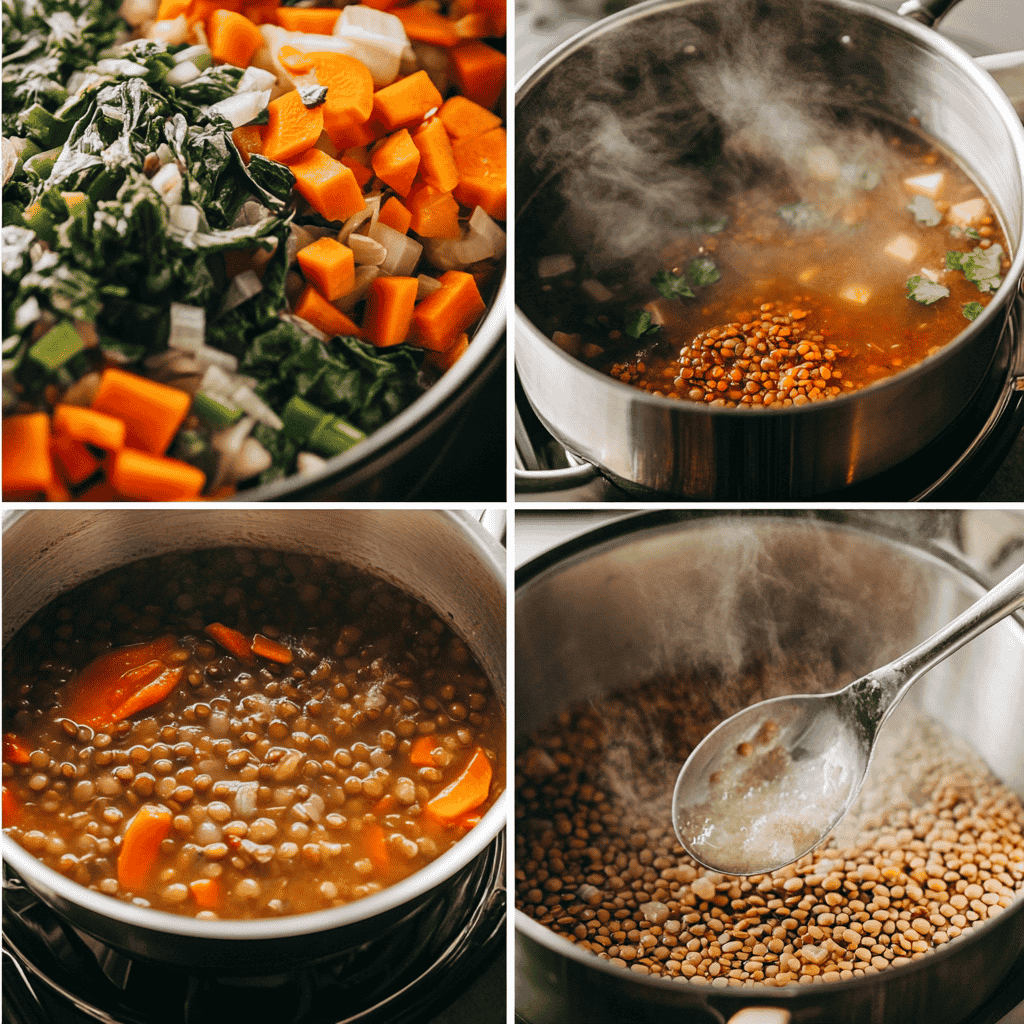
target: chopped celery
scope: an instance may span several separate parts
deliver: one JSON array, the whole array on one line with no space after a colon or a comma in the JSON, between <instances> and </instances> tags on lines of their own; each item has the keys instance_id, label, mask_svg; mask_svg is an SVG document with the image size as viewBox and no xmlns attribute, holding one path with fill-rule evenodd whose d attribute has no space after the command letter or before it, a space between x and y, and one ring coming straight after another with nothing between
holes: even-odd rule
<instances>
[{"instance_id":1,"label":"chopped celery","mask_svg":"<svg viewBox=\"0 0 1024 1024\"><path fill-rule=\"evenodd\" d=\"M289 400L282 413L283 430L286 435L301 444L305 444L323 420L331 415L296 395Z\"/></svg>"},{"instance_id":2,"label":"chopped celery","mask_svg":"<svg viewBox=\"0 0 1024 1024\"><path fill-rule=\"evenodd\" d=\"M200 391L193 398L192 411L212 425L218 427L229 426L242 417L242 410L231 406Z\"/></svg>"},{"instance_id":3,"label":"chopped celery","mask_svg":"<svg viewBox=\"0 0 1024 1024\"><path fill-rule=\"evenodd\" d=\"M324 456L333 456L346 451L365 438L366 434L338 417L328 415L327 421L322 421L309 437L308 446L315 452Z\"/></svg>"}]
</instances>

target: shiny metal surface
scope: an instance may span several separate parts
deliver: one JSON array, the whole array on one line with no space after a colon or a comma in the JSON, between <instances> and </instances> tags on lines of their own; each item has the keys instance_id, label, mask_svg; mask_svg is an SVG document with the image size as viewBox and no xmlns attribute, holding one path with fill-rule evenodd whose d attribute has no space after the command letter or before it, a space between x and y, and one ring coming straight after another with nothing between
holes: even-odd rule
<instances>
[{"instance_id":1,"label":"shiny metal surface","mask_svg":"<svg viewBox=\"0 0 1024 1024\"><path fill-rule=\"evenodd\" d=\"M546 338L519 308L516 315L516 360L525 391L543 424L568 450L622 481L663 493L701 499L798 498L824 494L867 479L901 463L937 437L968 404L991 372L998 338L1024 270L1024 131L1003 91L956 46L918 23L856 0L814 0L805 7L816 25L813 69L832 81L832 92L872 112L901 122L916 116L924 130L952 153L994 202L1016 256L999 292L984 314L942 351L894 378L834 401L778 410L712 409L641 393L574 360ZM567 83L584 72L596 46L613 44L617 51L658 39L675 18L712 15L715 5L705 0L652 0L588 27L544 59L517 87L517 227L521 250L532 226L531 206L550 189L554 169L534 160L523 143L540 117L564 117L576 95ZM757 8L782 22L792 10L786 0L771 0Z\"/></svg>"},{"instance_id":2,"label":"shiny metal surface","mask_svg":"<svg viewBox=\"0 0 1024 1024\"><path fill-rule=\"evenodd\" d=\"M52 510L5 513L3 527L3 636L5 642L38 608L82 581L135 559L172 551L231 544L268 547L331 557L367 569L429 604L466 641L503 703L505 698L505 551L468 512L406 510L106 510L86 511ZM489 846L504 826L506 796L502 796L463 840L415 875L366 899L323 912L257 921L198 921L113 900L76 884L42 864L5 834L0 839L3 856L39 897L76 925L131 953L200 964L207 958L230 959L232 955L247 963L258 957L287 958L290 940L299 952L316 946L325 933L359 932L372 918L376 928L415 912L417 904Z\"/></svg>"},{"instance_id":3,"label":"shiny metal surface","mask_svg":"<svg viewBox=\"0 0 1024 1024\"><path fill-rule=\"evenodd\" d=\"M934 540L924 526L948 524L962 550L974 550L979 519L1009 519L1007 538L987 560L998 576L1021 561L1024 527L1019 513L970 513L798 511L732 512L655 511L621 518L539 555L516 572L516 732L520 740L566 705L700 663L737 671L747 660L783 651L790 657L829 655L839 671L860 675L904 651L976 601L987 585L946 539ZM673 1019L721 1024L743 1005L768 1005L788 1008L802 1024L955 1024L982 1004L1024 949L1024 899L956 941L904 967L829 985L725 989L636 976L577 948L517 911L517 1008L534 1024L627 1020L653 1023ZM1019 615L1003 621L931 671L905 699L971 742L1001 779L1024 796L1024 622Z\"/></svg>"}]
</instances>

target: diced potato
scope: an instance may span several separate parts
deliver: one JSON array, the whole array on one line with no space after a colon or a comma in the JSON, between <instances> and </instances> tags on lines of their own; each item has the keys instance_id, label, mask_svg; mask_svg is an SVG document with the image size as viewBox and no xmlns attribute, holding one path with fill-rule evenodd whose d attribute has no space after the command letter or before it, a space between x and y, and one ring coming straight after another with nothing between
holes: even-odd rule
<instances>
[{"instance_id":1,"label":"diced potato","mask_svg":"<svg viewBox=\"0 0 1024 1024\"><path fill-rule=\"evenodd\" d=\"M601 282L595 279L588 279L581 282L580 288L587 293L594 302L602 303L607 301L614 297L614 293Z\"/></svg>"},{"instance_id":2,"label":"diced potato","mask_svg":"<svg viewBox=\"0 0 1024 1024\"><path fill-rule=\"evenodd\" d=\"M555 331L552 335L552 341L559 347L571 355L578 358L580 356L582 343L582 336L578 334Z\"/></svg>"},{"instance_id":3,"label":"diced potato","mask_svg":"<svg viewBox=\"0 0 1024 1024\"><path fill-rule=\"evenodd\" d=\"M919 245L917 241L907 235L901 234L891 240L886 246L883 251L887 254L901 261L909 264L914 261L919 250Z\"/></svg>"},{"instance_id":4,"label":"diced potato","mask_svg":"<svg viewBox=\"0 0 1024 1024\"><path fill-rule=\"evenodd\" d=\"M941 170L905 179L904 183L910 192L927 196L934 200L943 190L945 175Z\"/></svg>"},{"instance_id":5,"label":"diced potato","mask_svg":"<svg viewBox=\"0 0 1024 1024\"><path fill-rule=\"evenodd\" d=\"M812 177L822 182L834 181L839 177L841 169L839 162L834 152L826 146L815 146L808 150L806 156L808 167Z\"/></svg>"},{"instance_id":6,"label":"diced potato","mask_svg":"<svg viewBox=\"0 0 1024 1024\"><path fill-rule=\"evenodd\" d=\"M985 200L980 197L953 205L948 212L948 217L951 224L963 228L975 226L988 212L988 206Z\"/></svg>"},{"instance_id":7,"label":"diced potato","mask_svg":"<svg viewBox=\"0 0 1024 1024\"><path fill-rule=\"evenodd\" d=\"M862 285L852 284L844 288L840 293L840 297L857 304L864 305L869 301L872 293L870 289Z\"/></svg>"}]
</instances>

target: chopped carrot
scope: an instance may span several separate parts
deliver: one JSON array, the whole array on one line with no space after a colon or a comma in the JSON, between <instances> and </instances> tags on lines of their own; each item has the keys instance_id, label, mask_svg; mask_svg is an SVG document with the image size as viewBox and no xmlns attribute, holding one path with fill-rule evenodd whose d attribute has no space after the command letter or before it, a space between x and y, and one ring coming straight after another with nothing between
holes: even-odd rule
<instances>
[{"instance_id":1,"label":"chopped carrot","mask_svg":"<svg viewBox=\"0 0 1024 1024\"><path fill-rule=\"evenodd\" d=\"M285 70L294 75L303 75L313 70L313 63L308 54L289 45L284 45L278 52L278 59Z\"/></svg>"},{"instance_id":2,"label":"chopped carrot","mask_svg":"<svg viewBox=\"0 0 1024 1024\"><path fill-rule=\"evenodd\" d=\"M246 664L252 664L252 648L250 643L243 634L220 623L215 622L205 626L203 631L211 638L231 654Z\"/></svg>"},{"instance_id":3,"label":"chopped carrot","mask_svg":"<svg viewBox=\"0 0 1024 1024\"><path fill-rule=\"evenodd\" d=\"M420 152L407 129L403 128L390 135L375 148L371 156L373 171L382 181L401 195L406 196L411 188L417 173L421 159Z\"/></svg>"},{"instance_id":4,"label":"chopped carrot","mask_svg":"<svg viewBox=\"0 0 1024 1024\"><path fill-rule=\"evenodd\" d=\"M286 162L298 157L315 145L323 129L323 104L310 109L306 107L298 90L293 90L271 101L268 107L268 120L264 142L264 155L269 159L280 162Z\"/></svg>"},{"instance_id":5,"label":"chopped carrot","mask_svg":"<svg viewBox=\"0 0 1024 1024\"><path fill-rule=\"evenodd\" d=\"M362 62L347 54L315 51L307 54L318 84L328 88L323 117L324 129L332 136L349 128L363 124L369 119L373 111L374 84L372 74Z\"/></svg>"},{"instance_id":6,"label":"chopped carrot","mask_svg":"<svg viewBox=\"0 0 1024 1024\"><path fill-rule=\"evenodd\" d=\"M186 15L187 23L190 29L197 24L205 25L212 14L219 8L227 8L228 5L217 0L191 0Z\"/></svg>"},{"instance_id":7,"label":"chopped carrot","mask_svg":"<svg viewBox=\"0 0 1024 1024\"><path fill-rule=\"evenodd\" d=\"M252 154L264 155L266 127L258 125L243 125L233 130L231 134L232 139L244 161L247 165ZM231 254L226 252L225 257Z\"/></svg>"},{"instance_id":8,"label":"chopped carrot","mask_svg":"<svg viewBox=\"0 0 1024 1024\"><path fill-rule=\"evenodd\" d=\"M117 866L118 880L123 889L137 893L144 889L158 858L161 844L170 831L172 823L172 813L167 807L144 804L128 824L122 837Z\"/></svg>"},{"instance_id":9,"label":"chopped carrot","mask_svg":"<svg viewBox=\"0 0 1024 1024\"><path fill-rule=\"evenodd\" d=\"M445 789L426 804L425 811L446 824L451 824L464 815L474 810L485 802L489 793L492 775L491 765L482 748L477 747L468 765L461 775Z\"/></svg>"},{"instance_id":10,"label":"chopped carrot","mask_svg":"<svg viewBox=\"0 0 1024 1024\"><path fill-rule=\"evenodd\" d=\"M408 39L443 47L454 47L462 41L458 34L452 21L438 13L415 5L395 9L392 13L401 21Z\"/></svg>"},{"instance_id":11,"label":"chopped carrot","mask_svg":"<svg viewBox=\"0 0 1024 1024\"><path fill-rule=\"evenodd\" d=\"M294 315L299 317L329 336L340 335L358 337L362 337L362 329L344 313L337 309L321 295L313 285L308 285L293 309Z\"/></svg>"},{"instance_id":12,"label":"chopped carrot","mask_svg":"<svg viewBox=\"0 0 1024 1024\"><path fill-rule=\"evenodd\" d=\"M377 91L374 97L374 113L388 130L414 125L423 119L428 112L441 106L442 98L425 70L420 70Z\"/></svg>"},{"instance_id":13,"label":"chopped carrot","mask_svg":"<svg viewBox=\"0 0 1024 1024\"><path fill-rule=\"evenodd\" d=\"M378 347L388 347L402 343L406 338L410 330L418 285L417 279L409 277L378 277L370 284L362 328L362 336Z\"/></svg>"},{"instance_id":14,"label":"chopped carrot","mask_svg":"<svg viewBox=\"0 0 1024 1024\"><path fill-rule=\"evenodd\" d=\"M128 715L120 713L122 706L139 691L158 677L168 668L163 659L179 645L171 638L166 637L155 641L111 650L91 661L64 690L62 712L73 721L96 728L106 728Z\"/></svg>"},{"instance_id":15,"label":"chopped carrot","mask_svg":"<svg viewBox=\"0 0 1024 1024\"><path fill-rule=\"evenodd\" d=\"M408 232L411 222L411 212L395 197L390 197L381 208L378 217L379 222L403 234Z\"/></svg>"},{"instance_id":16,"label":"chopped carrot","mask_svg":"<svg viewBox=\"0 0 1024 1024\"><path fill-rule=\"evenodd\" d=\"M479 206L495 220L506 220L507 186L506 168L507 140L505 128L495 128L481 134L461 138L454 141L452 145L453 156L459 173L459 183L454 190L455 197L464 205L470 207Z\"/></svg>"},{"instance_id":17,"label":"chopped carrot","mask_svg":"<svg viewBox=\"0 0 1024 1024\"><path fill-rule=\"evenodd\" d=\"M501 125L500 117L478 104L460 95L454 95L445 101L438 113L449 135L456 140L479 134Z\"/></svg>"},{"instance_id":18,"label":"chopped carrot","mask_svg":"<svg viewBox=\"0 0 1024 1024\"><path fill-rule=\"evenodd\" d=\"M495 37L502 37L506 35L507 15L506 0L475 0L474 6L476 10L485 12L489 17L491 25L491 35Z\"/></svg>"},{"instance_id":19,"label":"chopped carrot","mask_svg":"<svg viewBox=\"0 0 1024 1024\"><path fill-rule=\"evenodd\" d=\"M299 250L296 258L304 275L328 301L332 302L353 290L355 286L355 270L354 255L351 249L330 236L324 236Z\"/></svg>"},{"instance_id":20,"label":"chopped carrot","mask_svg":"<svg viewBox=\"0 0 1024 1024\"><path fill-rule=\"evenodd\" d=\"M365 200L351 170L318 149L311 148L296 159L286 161L296 178L295 187L324 218L330 221L342 221L365 207Z\"/></svg>"},{"instance_id":21,"label":"chopped carrot","mask_svg":"<svg viewBox=\"0 0 1024 1024\"><path fill-rule=\"evenodd\" d=\"M208 45L214 59L243 68L248 66L255 52L263 43L263 37L258 27L242 14L228 10L218 9L211 14L207 23Z\"/></svg>"},{"instance_id":22,"label":"chopped carrot","mask_svg":"<svg viewBox=\"0 0 1024 1024\"><path fill-rule=\"evenodd\" d=\"M435 351L446 351L456 344L460 335L471 327L483 313L486 307L472 274L451 270L439 277L442 287L425 298L416 306L413 317L415 345Z\"/></svg>"},{"instance_id":23,"label":"chopped carrot","mask_svg":"<svg viewBox=\"0 0 1024 1024\"><path fill-rule=\"evenodd\" d=\"M127 427L127 444L132 448L155 455L162 455L169 446L190 408L191 398L187 392L114 368L108 368L102 375L99 387L91 407L95 410L123 420Z\"/></svg>"},{"instance_id":24,"label":"chopped carrot","mask_svg":"<svg viewBox=\"0 0 1024 1024\"><path fill-rule=\"evenodd\" d=\"M507 60L504 54L483 42L471 41L455 46L451 51L452 62L460 94L488 109L495 106L505 86Z\"/></svg>"},{"instance_id":25,"label":"chopped carrot","mask_svg":"<svg viewBox=\"0 0 1024 1024\"><path fill-rule=\"evenodd\" d=\"M173 20L183 14L187 14L190 6L190 0L160 0L155 20Z\"/></svg>"},{"instance_id":26,"label":"chopped carrot","mask_svg":"<svg viewBox=\"0 0 1024 1024\"><path fill-rule=\"evenodd\" d=\"M30 763L31 750L27 744L13 732L3 733L3 760L9 763L22 765Z\"/></svg>"},{"instance_id":27,"label":"chopped carrot","mask_svg":"<svg viewBox=\"0 0 1024 1024\"><path fill-rule=\"evenodd\" d=\"M332 35L341 12L339 8L306 8L279 6L277 13L277 23L282 27L288 30L323 35Z\"/></svg>"},{"instance_id":28,"label":"chopped carrot","mask_svg":"<svg viewBox=\"0 0 1024 1024\"><path fill-rule=\"evenodd\" d=\"M361 189L365 187L373 177L373 173L370 168L353 156L341 156L339 161L352 171L357 183Z\"/></svg>"},{"instance_id":29,"label":"chopped carrot","mask_svg":"<svg viewBox=\"0 0 1024 1024\"><path fill-rule=\"evenodd\" d=\"M109 451L117 451L124 447L128 428L121 419L93 409L59 403L53 410L53 427L56 433L65 435L73 440L94 445L99 448Z\"/></svg>"},{"instance_id":30,"label":"chopped carrot","mask_svg":"<svg viewBox=\"0 0 1024 1024\"><path fill-rule=\"evenodd\" d=\"M376 141L386 133L386 129L372 116L365 123L328 133L333 144L341 152L354 147L366 146Z\"/></svg>"},{"instance_id":31,"label":"chopped carrot","mask_svg":"<svg viewBox=\"0 0 1024 1024\"><path fill-rule=\"evenodd\" d=\"M385 794L373 807L373 813L380 815L385 814L392 810L396 804L395 797L390 794Z\"/></svg>"},{"instance_id":32,"label":"chopped carrot","mask_svg":"<svg viewBox=\"0 0 1024 1024\"><path fill-rule=\"evenodd\" d=\"M363 825L363 842L366 853L374 867L379 871L385 871L390 866L390 859L386 844L382 826L374 822Z\"/></svg>"},{"instance_id":33,"label":"chopped carrot","mask_svg":"<svg viewBox=\"0 0 1024 1024\"><path fill-rule=\"evenodd\" d=\"M216 910L220 907L222 899L221 885L218 879L203 877L188 884L193 899L200 908L208 910Z\"/></svg>"},{"instance_id":34,"label":"chopped carrot","mask_svg":"<svg viewBox=\"0 0 1024 1024\"><path fill-rule=\"evenodd\" d=\"M159 702L172 693L179 683L184 673L183 666L164 670L156 679L141 688L116 709L115 713L119 721Z\"/></svg>"},{"instance_id":35,"label":"chopped carrot","mask_svg":"<svg viewBox=\"0 0 1024 1024\"><path fill-rule=\"evenodd\" d=\"M402 2L402 0L361 0L363 5L378 10L385 11L389 11L398 3Z\"/></svg>"},{"instance_id":36,"label":"chopped carrot","mask_svg":"<svg viewBox=\"0 0 1024 1024\"><path fill-rule=\"evenodd\" d=\"M64 435L57 434L51 437L51 453L56 467L66 482L72 485L81 484L96 472L102 464L85 445Z\"/></svg>"},{"instance_id":37,"label":"chopped carrot","mask_svg":"<svg viewBox=\"0 0 1024 1024\"><path fill-rule=\"evenodd\" d=\"M281 664L290 664L293 659L293 652L288 647L262 635L256 634L251 645L251 650L253 654Z\"/></svg>"},{"instance_id":38,"label":"chopped carrot","mask_svg":"<svg viewBox=\"0 0 1024 1024\"><path fill-rule=\"evenodd\" d=\"M54 481L54 470L50 453L50 420L45 412L12 415L4 419L2 435L2 486L5 496L10 492L34 492L46 490Z\"/></svg>"},{"instance_id":39,"label":"chopped carrot","mask_svg":"<svg viewBox=\"0 0 1024 1024\"><path fill-rule=\"evenodd\" d=\"M452 347L445 351L426 351L425 362L443 372L451 368L468 349L469 341L468 334L462 333Z\"/></svg>"},{"instance_id":40,"label":"chopped carrot","mask_svg":"<svg viewBox=\"0 0 1024 1024\"><path fill-rule=\"evenodd\" d=\"M437 744L434 737L426 735L421 735L413 742L410 750L409 759L412 764L422 767L435 767L435 761L431 755Z\"/></svg>"},{"instance_id":41,"label":"chopped carrot","mask_svg":"<svg viewBox=\"0 0 1024 1024\"><path fill-rule=\"evenodd\" d=\"M454 25L456 33L460 39L482 39L494 34L491 17L487 12L479 11L474 11L464 15L456 21Z\"/></svg>"},{"instance_id":42,"label":"chopped carrot","mask_svg":"<svg viewBox=\"0 0 1024 1024\"><path fill-rule=\"evenodd\" d=\"M256 0L256 2L248 3L243 3L240 13L244 15L257 26L265 24L277 24L277 14L279 7L278 0Z\"/></svg>"},{"instance_id":43,"label":"chopped carrot","mask_svg":"<svg viewBox=\"0 0 1024 1024\"><path fill-rule=\"evenodd\" d=\"M173 501L198 499L206 480L205 474L197 468L185 462L170 458L166 458L130 448L126 448L114 455L108 474L111 483L119 494L126 498L137 500Z\"/></svg>"},{"instance_id":44,"label":"chopped carrot","mask_svg":"<svg viewBox=\"0 0 1024 1024\"><path fill-rule=\"evenodd\" d=\"M423 181L442 192L451 192L459 184L459 173L455 163L448 134L442 121L437 117L430 117L412 133L412 140L420 154L419 175Z\"/></svg>"},{"instance_id":45,"label":"chopped carrot","mask_svg":"<svg viewBox=\"0 0 1024 1024\"><path fill-rule=\"evenodd\" d=\"M2 786L2 825L5 827L18 824L21 818L21 806L14 794L8 790L6 786Z\"/></svg>"},{"instance_id":46,"label":"chopped carrot","mask_svg":"<svg viewBox=\"0 0 1024 1024\"><path fill-rule=\"evenodd\" d=\"M422 237L433 238L459 238L462 233L458 222L459 206L451 194L439 191L428 184L424 183L413 188L407 199L407 205L411 215L411 229Z\"/></svg>"},{"instance_id":47,"label":"chopped carrot","mask_svg":"<svg viewBox=\"0 0 1024 1024\"><path fill-rule=\"evenodd\" d=\"M77 495L78 500L86 502L107 503L124 500L123 496L119 494L107 479L102 479L86 490Z\"/></svg>"}]
</instances>

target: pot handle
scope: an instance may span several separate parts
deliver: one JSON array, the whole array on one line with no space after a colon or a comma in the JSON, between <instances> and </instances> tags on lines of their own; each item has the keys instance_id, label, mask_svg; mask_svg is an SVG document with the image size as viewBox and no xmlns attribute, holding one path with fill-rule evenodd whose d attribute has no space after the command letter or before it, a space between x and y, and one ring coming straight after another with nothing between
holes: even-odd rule
<instances>
[{"instance_id":1,"label":"pot handle","mask_svg":"<svg viewBox=\"0 0 1024 1024\"><path fill-rule=\"evenodd\" d=\"M957 4L960 0L907 0L897 10L898 15L911 18L929 27L933 27L948 11Z\"/></svg>"}]
</instances>

